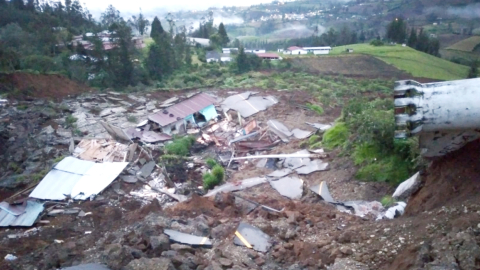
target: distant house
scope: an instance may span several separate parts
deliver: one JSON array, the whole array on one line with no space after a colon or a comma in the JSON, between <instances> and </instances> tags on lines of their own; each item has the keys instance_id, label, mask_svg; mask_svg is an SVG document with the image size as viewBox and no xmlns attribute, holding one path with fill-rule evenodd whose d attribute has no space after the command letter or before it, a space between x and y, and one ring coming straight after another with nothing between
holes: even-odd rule
<instances>
[{"instance_id":1,"label":"distant house","mask_svg":"<svg viewBox=\"0 0 480 270\"><path fill-rule=\"evenodd\" d=\"M245 49L245 53L256 53L254 54L261 53L266 53L266 50L262 49L251 50L247 49L246 51Z\"/></svg>"},{"instance_id":2,"label":"distant house","mask_svg":"<svg viewBox=\"0 0 480 270\"><path fill-rule=\"evenodd\" d=\"M141 49L146 47L146 45L143 38L138 36L137 37L133 37L132 40L134 44L134 45L137 49Z\"/></svg>"},{"instance_id":3,"label":"distant house","mask_svg":"<svg viewBox=\"0 0 480 270\"><path fill-rule=\"evenodd\" d=\"M232 59L231 55L229 54L224 53L220 55L220 61L223 62L230 62Z\"/></svg>"},{"instance_id":4,"label":"distant house","mask_svg":"<svg viewBox=\"0 0 480 270\"><path fill-rule=\"evenodd\" d=\"M277 52L280 53L284 53L285 50L283 49L277 49Z\"/></svg>"},{"instance_id":5,"label":"distant house","mask_svg":"<svg viewBox=\"0 0 480 270\"><path fill-rule=\"evenodd\" d=\"M201 126L212 119L214 119L218 115L214 105L216 99L205 93L200 93L154 114L147 117L149 121L153 122L152 130L155 131L167 134L179 134L184 133L189 126Z\"/></svg>"},{"instance_id":6,"label":"distant house","mask_svg":"<svg viewBox=\"0 0 480 270\"><path fill-rule=\"evenodd\" d=\"M264 59L265 60L280 60L282 59L278 54L274 53L257 53L256 55L260 58Z\"/></svg>"},{"instance_id":7,"label":"distant house","mask_svg":"<svg viewBox=\"0 0 480 270\"><path fill-rule=\"evenodd\" d=\"M229 54L235 51L238 52L238 48L222 48L222 52L225 54Z\"/></svg>"},{"instance_id":8,"label":"distant house","mask_svg":"<svg viewBox=\"0 0 480 270\"><path fill-rule=\"evenodd\" d=\"M221 57L219 53L215 51L208 51L206 54L206 61L207 63L214 62L219 62Z\"/></svg>"},{"instance_id":9,"label":"distant house","mask_svg":"<svg viewBox=\"0 0 480 270\"><path fill-rule=\"evenodd\" d=\"M303 47L303 49L307 51L316 55L329 54L332 49L330 46L327 46L323 47Z\"/></svg>"},{"instance_id":10,"label":"distant house","mask_svg":"<svg viewBox=\"0 0 480 270\"><path fill-rule=\"evenodd\" d=\"M353 49L349 48L347 48L346 51L348 53L352 53L355 51Z\"/></svg>"},{"instance_id":11,"label":"distant house","mask_svg":"<svg viewBox=\"0 0 480 270\"><path fill-rule=\"evenodd\" d=\"M285 53L288 54L295 55L299 55L308 54L308 51L303 49L302 47L294 46L290 47L289 47Z\"/></svg>"},{"instance_id":12,"label":"distant house","mask_svg":"<svg viewBox=\"0 0 480 270\"><path fill-rule=\"evenodd\" d=\"M196 46L198 44L203 47L207 47L210 46L210 40L208 39L201 38L197 38L187 37L187 39L188 43L192 46Z\"/></svg>"}]
</instances>

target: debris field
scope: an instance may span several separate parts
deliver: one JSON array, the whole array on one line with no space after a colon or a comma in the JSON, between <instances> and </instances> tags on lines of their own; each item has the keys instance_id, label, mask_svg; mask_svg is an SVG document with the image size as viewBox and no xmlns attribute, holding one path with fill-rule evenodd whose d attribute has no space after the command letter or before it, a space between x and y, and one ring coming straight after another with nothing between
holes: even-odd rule
<instances>
[{"instance_id":1,"label":"debris field","mask_svg":"<svg viewBox=\"0 0 480 270\"><path fill-rule=\"evenodd\" d=\"M448 205L424 202L437 195L425 189L434 189L431 176L436 174L443 191L450 188L440 171L447 169L435 164L444 162L449 169L456 168L450 155L434 162L429 168L438 172L419 172L396 190L384 183L355 181L355 165L336 151L309 148L308 139L314 135L321 136L340 114L331 108L321 116L303 106L312 98L309 93L259 90L244 91L211 89L205 92L91 93L67 99L55 105L46 100L26 101L9 101L0 107L0 145L2 166L0 172L0 242L1 269L290 269L479 269L480 205L474 193L468 192L465 184L454 184L458 190L448 196L462 195L463 199L448 199ZM202 176L212 171L207 162L210 157L224 168L225 176L220 184L209 190L204 190ZM194 140L188 155L181 157L169 154L166 147L182 135L192 136ZM389 209L378 202L385 194L393 194L400 202ZM471 154L479 149L477 141L460 150ZM465 169L464 174L479 174L476 165ZM468 177L468 181L475 182L480 178ZM18 105L25 105L28 109L20 110Z\"/></svg>"}]
</instances>

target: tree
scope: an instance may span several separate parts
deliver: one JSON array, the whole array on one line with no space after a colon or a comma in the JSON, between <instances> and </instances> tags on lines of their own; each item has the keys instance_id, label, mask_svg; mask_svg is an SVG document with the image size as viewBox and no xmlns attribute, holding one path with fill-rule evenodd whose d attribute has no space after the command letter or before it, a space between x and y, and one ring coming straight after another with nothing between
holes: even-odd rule
<instances>
[{"instance_id":1,"label":"tree","mask_svg":"<svg viewBox=\"0 0 480 270\"><path fill-rule=\"evenodd\" d=\"M105 28L109 28L115 23L119 24L124 19L120 16L120 12L112 6L114 5L109 5L104 13L101 14L101 20L102 24Z\"/></svg>"},{"instance_id":2,"label":"tree","mask_svg":"<svg viewBox=\"0 0 480 270\"><path fill-rule=\"evenodd\" d=\"M427 52L428 51L429 39L426 33L421 29L419 34L418 36L417 43L415 47L415 49L423 52Z\"/></svg>"},{"instance_id":3,"label":"tree","mask_svg":"<svg viewBox=\"0 0 480 270\"><path fill-rule=\"evenodd\" d=\"M190 45L189 47L187 44L185 51L185 62L186 66L190 67L192 62L192 58Z\"/></svg>"},{"instance_id":4,"label":"tree","mask_svg":"<svg viewBox=\"0 0 480 270\"><path fill-rule=\"evenodd\" d=\"M132 17L129 21L129 25L130 25L142 35L146 32L148 27L147 25L149 24L149 20L145 18L141 11L141 9L138 17L134 15Z\"/></svg>"},{"instance_id":5,"label":"tree","mask_svg":"<svg viewBox=\"0 0 480 270\"><path fill-rule=\"evenodd\" d=\"M108 69L111 74L111 77L114 78L114 84L118 86L125 86L133 84L132 76L133 74L133 65L131 57L132 53L131 52L134 47L132 42L131 35L131 29L123 20L119 23L113 23L109 29L109 31L113 33L112 38L116 46L114 49L108 51Z\"/></svg>"},{"instance_id":6,"label":"tree","mask_svg":"<svg viewBox=\"0 0 480 270\"><path fill-rule=\"evenodd\" d=\"M17 9L21 10L25 9L25 5L23 0L11 0L11 4Z\"/></svg>"},{"instance_id":7,"label":"tree","mask_svg":"<svg viewBox=\"0 0 480 270\"><path fill-rule=\"evenodd\" d=\"M360 34L359 40L362 44L363 43L366 41L366 37L364 31L362 30Z\"/></svg>"},{"instance_id":8,"label":"tree","mask_svg":"<svg viewBox=\"0 0 480 270\"><path fill-rule=\"evenodd\" d=\"M236 62L236 68L238 72L239 73L243 73L248 71L249 67L248 68L247 56L245 52L243 47L240 47L238 57L237 55Z\"/></svg>"},{"instance_id":9,"label":"tree","mask_svg":"<svg viewBox=\"0 0 480 270\"><path fill-rule=\"evenodd\" d=\"M220 36L221 45L224 46L226 46L230 41L223 23L220 23L218 31L218 35Z\"/></svg>"},{"instance_id":10,"label":"tree","mask_svg":"<svg viewBox=\"0 0 480 270\"><path fill-rule=\"evenodd\" d=\"M406 30L407 29L406 24L402 18L395 18L387 27L387 38L392 41L395 42L400 43L404 43L407 35Z\"/></svg>"},{"instance_id":11,"label":"tree","mask_svg":"<svg viewBox=\"0 0 480 270\"><path fill-rule=\"evenodd\" d=\"M478 76L478 60L474 61L472 61L468 75L467 79L468 78L477 78Z\"/></svg>"},{"instance_id":12,"label":"tree","mask_svg":"<svg viewBox=\"0 0 480 270\"><path fill-rule=\"evenodd\" d=\"M412 27L410 35L408 39L407 45L412 48L415 48L417 43L417 35L416 30Z\"/></svg>"},{"instance_id":13,"label":"tree","mask_svg":"<svg viewBox=\"0 0 480 270\"><path fill-rule=\"evenodd\" d=\"M153 39L157 38L162 35L164 34L164 30L158 17L155 17L152 23L151 27L151 31L150 35Z\"/></svg>"}]
</instances>

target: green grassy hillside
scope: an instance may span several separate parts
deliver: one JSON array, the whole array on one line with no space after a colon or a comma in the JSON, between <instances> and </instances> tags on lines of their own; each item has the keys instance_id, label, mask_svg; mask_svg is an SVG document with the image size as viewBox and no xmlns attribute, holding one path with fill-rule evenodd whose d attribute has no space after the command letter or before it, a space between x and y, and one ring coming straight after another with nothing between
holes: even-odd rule
<instances>
[{"instance_id":1,"label":"green grassy hillside","mask_svg":"<svg viewBox=\"0 0 480 270\"><path fill-rule=\"evenodd\" d=\"M393 46L381 46L377 47L366 44L355 44L353 45L341 46L333 48L330 55L336 55L347 54L345 49L349 48L354 50L354 54L364 54L374 56L383 61L409 73L416 77L422 77L443 80L453 80L466 78L469 68L466 66L460 65L413 49L408 47L402 47L401 45Z\"/></svg>"}]
</instances>

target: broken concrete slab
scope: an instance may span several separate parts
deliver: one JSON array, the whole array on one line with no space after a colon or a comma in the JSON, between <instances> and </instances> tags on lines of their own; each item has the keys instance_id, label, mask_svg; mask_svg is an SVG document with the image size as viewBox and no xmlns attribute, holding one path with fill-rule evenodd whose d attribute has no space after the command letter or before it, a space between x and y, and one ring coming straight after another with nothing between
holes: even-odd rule
<instances>
[{"instance_id":1,"label":"broken concrete slab","mask_svg":"<svg viewBox=\"0 0 480 270\"><path fill-rule=\"evenodd\" d=\"M258 228L246 223L241 222L237 228L235 233L234 244L251 248L257 251L262 252L267 252L271 246L270 237Z\"/></svg>"},{"instance_id":2,"label":"broken concrete slab","mask_svg":"<svg viewBox=\"0 0 480 270\"><path fill-rule=\"evenodd\" d=\"M283 165L284 167L294 169L304 166L310 163L311 161L309 157L312 155L306 150L302 150L292 154L292 157L288 157L284 160ZM295 157L293 156L301 156L301 158Z\"/></svg>"},{"instance_id":3,"label":"broken concrete slab","mask_svg":"<svg viewBox=\"0 0 480 270\"><path fill-rule=\"evenodd\" d=\"M105 117L114 114L118 114L123 113L127 111L125 108L121 107L116 107L112 108L109 108L102 110L99 114L100 117Z\"/></svg>"},{"instance_id":4,"label":"broken concrete slab","mask_svg":"<svg viewBox=\"0 0 480 270\"><path fill-rule=\"evenodd\" d=\"M381 216L384 210L384 209L381 203L376 201L369 202L367 201L349 201L345 202L342 202L337 204L337 209L343 212L349 212L355 215L361 217L366 217L367 215L371 215L375 217L377 217ZM351 210L353 210L353 213L352 212Z\"/></svg>"},{"instance_id":5,"label":"broken concrete slab","mask_svg":"<svg viewBox=\"0 0 480 270\"><path fill-rule=\"evenodd\" d=\"M272 119L274 120L268 120L267 124L272 132L276 134L283 142L288 143L289 141L288 137L291 137L293 134L285 125L277 120Z\"/></svg>"},{"instance_id":6,"label":"broken concrete slab","mask_svg":"<svg viewBox=\"0 0 480 270\"><path fill-rule=\"evenodd\" d=\"M202 237L184 233L177 231L173 230L165 229L164 232L167 236L168 235L171 241L183 244L200 247L208 247L208 248L212 247L212 243L210 239L207 237Z\"/></svg>"},{"instance_id":7,"label":"broken concrete slab","mask_svg":"<svg viewBox=\"0 0 480 270\"><path fill-rule=\"evenodd\" d=\"M46 127L42 130L42 132L40 133L45 134L49 135L54 133L55 131L51 125L50 125Z\"/></svg>"},{"instance_id":8,"label":"broken concrete slab","mask_svg":"<svg viewBox=\"0 0 480 270\"><path fill-rule=\"evenodd\" d=\"M306 164L306 165L296 169L294 170L298 173L296 174L300 174L304 175L309 174L313 172L320 171L324 171L328 169L329 165L329 164L324 162L320 160L312 160L312 161Z\"/></svg>"},{"instance_id":9,"label":"broken concrete slab","mask_svg":"<svg viewBox=\"0 0 480 270\"><path fill-rule=\"evenodd\" d=\"M103 121L99 121L99 122L105 129L110 136L117 140L127 142L131 142L131 140L129 136L125 133L123 129L120 128L108 123Z\"/></svg>"},{"instance_id":10,"label":"broken concrete slab","mask_svg":"<svg viewBox=\"0 0 480 270\"><path fill-rule=\"evenodd\" d=\"M323 132L331 128L332 126L333 125L326 124L312 123L306 122L306 124L311 126L317 129L322 132Z\"/></svg>"},{"instance_id":11,"label":"broken concrete slab","mask_svg":"<svg viewBox=\"0 0 480 270\"><path fill-rule=\"evenodd\" d=\"M310 187L310 191L311 190L315 193L321 196L324 201L331 203L336 203L336 202L331 195L328 189L326 182L322 181L320 184Z\"/></svg>"},{"instance_id":12,"label":"broken concrete slab","mask_svg":"<svg viewBox=\"0 0 480 270\"><path fill-rule=\"evenodd\" d=\"M255 204L249 201L244 199L237 196L235 196L235 204L240 210L244 215L247 215L254 210L257 206L257 204Z\"/></svg>"},{"instance_id":13,"label":"broken concrete slab","mask_svg":"<svg viewBox=\"0 0 480 270\"><path fill-rule=\"evenodd\" d=\"M294 171L286 167L286 169L277 170L267 175L267 176L277 178L284 177L292 173Z\"/></svg>"},{"instance_id":14,"label":"broken concrete slab","mask_svg":"<svg viewBox=\"0 0 480 270\"><path fill-rule=\"evenodd\" d=\"M261 111L265 110L269 107L274 105L278 103L278 101L275 97L271 96L265 97L255 97L251 96L252 92L247 92L229 97L222 102L222 108L224 112L226 112L231 109L236 111L240 113L240 115L244 118L251 116Z\"/></svg>"},{"instance_id":15,"label":"broken concrete slab","mask_svg":"<svg viewBox=\"0 0 480 270\"><path fill-rule=\"evenodd\" d=\"M137 182L139 180L134 176L121 175L120 177L123 182L133 184Z\"/></svg>"},{"instance_id":16,"label":"broken concrete slab","mask_svg":"<svg viewBox=\"0 0 480 270\"><path fill-rule=\"evenodd\" d=\"M390 219L394 219L404 214L405 208L407 204L404 202L397 202L395 205L387 209L387 211L382 215L377 218L377 220L385 218Z\"/></svg>"},{"instance_id":17,"label":"broken concrete slab","mask_svg":"<svg viewBox=\"0 0 480 270\"><path fill-rule=\"evenodd\" d=\"M146 163L140 170L137 174L137 176L139 176L144 179L151 175L155 167L156 163L153 161L149 161L151 162Z\"/></svg>"},{"instance_id":18,"label":"broken concrete slab","mask_svg":"<svg viewBox=\"0 0 480 270\"><path fill-rule=\"evenodd\" d=\"M394 193L392 197L398 200L406 200L414 193L419 189L421 184L421 180L420 173L418 172L415 174L410 178L401 183L397 188Z\"/></svg>"},{"instance_id":19,"label":"broken concrete slab","mask_svg":"<svg viewBox=\"0 0 480 270\"><path fill-rule=\"evenodd\" d=\"M313 132L299 129L297 128L296 128L292 130L293 136L298 139L305 139L309 137L313 134Z\"/></svg>"},{"instance_id":20,"label":"broken concrete slab","mask_svg":"<svg viewBox=\"0 0 480 270\"><path fill-rule=\"evenodd\" d=\"M270 185L282 195L291 199L299 199L302 197L303 193L303 180L300 179L296 177L285 177L278 180L274 180L270 181Z\"/></svg>"},{"instance_id":21,"label":"broken concrete slab","mask_svg":"<svg viewBox=\"0 0 480 270\"><path fill-rule=\"evenodd\" d=\"M208 197L213 196L220 192L229 192L241 190L265 183L268 181L267 178L263 177L255 177L257 178L253 178L242 180L243 181L230 182L220 186L212 190L205 195L203 196Z\"/></svg>"}]
</instances>

